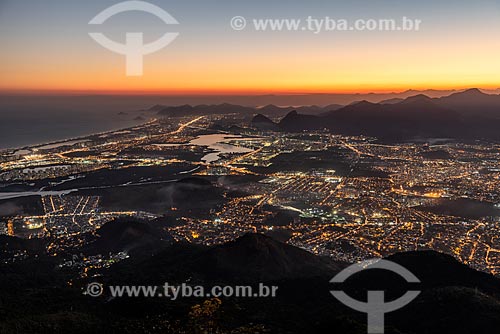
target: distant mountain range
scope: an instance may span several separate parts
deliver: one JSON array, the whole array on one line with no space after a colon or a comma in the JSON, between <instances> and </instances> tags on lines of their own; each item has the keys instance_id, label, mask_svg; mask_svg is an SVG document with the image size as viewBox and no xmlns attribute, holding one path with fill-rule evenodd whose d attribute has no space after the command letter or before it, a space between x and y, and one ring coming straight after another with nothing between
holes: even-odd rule
<instances>
[{"instance_id":1,"label":"distant mountain range","mask_svg":"<svg viewBox=\"0 0 500 334\"><path fill-rule=\"evenodd\" d=\"M292 93L257 95L195 95L173 96L149 96L149 101L162 105L182 105L186 104L199 105L210 105L226 103L255 107L268 105L270 104L280 106L293 106L316 105L323 107L329 104L335 104L346 105L358 101L365 100L374 103L379 103L386 100L397 99L404 99L408 97L420 94L426 95L432 98L437 98L464 91L466 89L460 90L415 90L412 89L400 92L372 93ZM483 90L490 94L500 94L500 89ZM146 97L142 97L141 101L146 101Z\"/></svg>"},{"instance_id":2,"label":"distant mountain range","mask_svg":"<svg viewBox=\"0 0 500 334\"><path fill-rule=\"evenodd\" d=\"M414 95L423 94L432 98L438 98L465 91L465 90L408 90L401 92L375 93L316 93L306 94L302 93L294 94L243 95L211 95L159 96L142 97L139 99L143 105L151 104L155 104L160 107L171 106L176 106L189 104L194 105L217 105L226 103L245 106L256 107L260 107L268 105L285 106L308 106L315 105L320 107L324 107L331 104L342 105L346 105L365 100L374 103L380 103L384 101L401 100ZM489 94L500 94L500 89L482 90ZM127 104L132 104L132 97L126 97Z\"/></svg>"},{"instance_id":3,"label":"distant mountain range","mask_svg":"<svg viewBox=\"0 0 500 334\"><path fill-rule=\"evenodd\" d=\"M342 108L319 115L303 115L293 110L277 123L278 128L284 131L296 132L304 130L312 130L327 129L336 133L351 135L365 135L388 139L399 139L403 140L419 137L430 137L499 140L500 136L498 129L500 122L500 95L492 95L486 94L476 89L472 89L440 98L431 98L422 94L409 97L403 100L392 100L377 104L366 101L351 104Z\"/></svg>"},{"instance_id":4,"label":"distant mountain range","mask_svg":"<svg viewBox=\"0 0 500 334\"><path fill-rule=\"evenodd\" d=\"M156 105L150 108L149 111L155 112L160 116L173 117L218 114L228 114L249 115L253 115L257 113L264 114L271 117L282 116L291 111L296 110L304 114L320 114L329 111L336 110L342 107L342 105L331 104L324 107L314 106L303 106L295 108L293 107L280 107L272 104L257 108L249 107L238 105L223 103L224 104L206 105L198 105L194 106L190 105L172 106L164 106Z\"/></svg>"},{"instance_id":5,"label":"distant mountain range","mask_svg":"<svg viewBox=\"0 0 500 334\"><path fill-rule=\"evenodd\" d=\"M316 106L282 107L270 104L263 107L256 108L225 103L213 105L188 105L164 107L160 105L154 106L149 110L165 117L217 114L236 114L242 116L254 116L250 123L251 127L261 130L269 130L295 132L306 130L329 130L335 133L350 135L364 135L393 140L404 140L429 137L500 140L500 95L487 94L476 88L441 96L442 91L426 91L430 96L414 91L408 91L395 97L375 103L365 100L344 105L330 104L323 107ZM277 123L271 119L281 119Z\"/></svg>"}]
</instances>

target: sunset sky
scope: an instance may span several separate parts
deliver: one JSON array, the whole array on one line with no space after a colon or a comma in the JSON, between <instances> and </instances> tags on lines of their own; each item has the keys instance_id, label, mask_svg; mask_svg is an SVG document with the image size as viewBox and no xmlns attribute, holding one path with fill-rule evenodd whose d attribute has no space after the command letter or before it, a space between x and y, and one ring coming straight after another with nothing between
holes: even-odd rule
<instances>
[{"instance_id":1,"label":"sunset sky","mask_svg":"<svg viewBox=\"0 0 500 334\"><path fill-rule=\"evenodd\" d=\"M179 25L166 25L152 14L136 12L122 13L112 18L101 26L93 27L87 24L100 11L120 1L96 0L48 0L44 1L0 0L0 91L73 91L191 93L267 93L399 91L409 89L435 89L475 87L500 88L500 0L455 1L435 0L408 1L400 0L342 0L284 1L256 0L250 1L216 0L148 1L163 8L179 21ZM324 31L318 34L307 31L257 32L250 27L240 32L230 28L231 17L240 15L250 20L256 18L320 18L371 19L408 17L423 20L419 32L364 32ZM153 41L168 31L181 33L170 46L144 58L144 76L128 78L125 74L125 57L105 49L92 40L87 33L100 31L112 39L123 43L125 32L144 32L146 41Z\"/></svg>"}]
</instances>

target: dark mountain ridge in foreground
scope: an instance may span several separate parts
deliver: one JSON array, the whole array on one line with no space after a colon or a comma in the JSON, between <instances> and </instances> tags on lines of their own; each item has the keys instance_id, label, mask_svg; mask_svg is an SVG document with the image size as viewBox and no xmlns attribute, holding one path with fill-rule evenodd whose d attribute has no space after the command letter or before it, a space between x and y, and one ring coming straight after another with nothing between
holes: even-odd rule
<instances>
[{"instance_id":1,"label":"dark mountain ridge in foreground","mask_svg":"<svg viewBox=\"0 0 500 334\"><path fill-rule=\"evenodd\" d=\"M126 263L120 264L110 272L117 271L116 279L127 281L134 278L126 275L127 270L133 270L135 274L138 270L142 276L155 278L160 277L169 278L181 281L189 277L202 281L210 282L223 281L246 283L304 278L311 277L329 277L340 270L340 265L326 258L318 257L306 251L278 241L260 234L247 234L234 241L212 247L194 246L187 244L178 244L157 254L147 261L140 263L133 263L133 269ZM172 273L178 273L177 277Z\"/></svg>"},{"instance_id":2,"label":"dark mountain ridge in foreground","mask_svg":"<svg viewBox=\"0 0 500 334\"><path fill-rule=\"evenodd\" d=\"M85 254L89 255L104 254L124 252L133 256L140 256L153 253L170 244L172 239L170 235L157 225L124 220L118 219L107 223L100 227L90 238L90 242L80 250Z\"/></svg>"},{"instance_id":3,"label":"dark mountain ridge in foreground","mask_svg":"<svg viewBox=\"0 0 500 334\"><path fill-rule=\"evenodd\" d=\"M488 274L476 271L460 263L450 256L431 251L399 253L386 258L406 267L420 279L420 284L410 285L396 275L381 270L370 270L354 275L340 287L329 283L330 278L348 265L319 257L305 251L258 234L248 234L238 239L222 245L210 247L187 245L178 245L128 269L140 274L137 282L149 277L152 283L159 284L165 280L190 283L211 286L215 284L255 284L262 282L279 287L277 297L260 299L230 298L222 301L227 307L224 312L234 315L233 321L239 325L250 322L261 324L272 333L330 333L333 327L341 333L366 333L366 315L350 309L333 298L329 291L335 288L340 288L361 301L366 297L366 290L385 290L388 299L396 299L410 289L419 289L421 293L416 300L404 308L386 316L387 333L487 333L493 331L500 323L500 280ZM131 281L126 274L128 265L124 263L113 276L126 281ZM117 301L116 307L121 307L121 301Z\"/></svg>"},{"instance_id":4,"label":"dark mountain ridge in foreground","mask_svg":"<svg viewBox=\"0 0 500 334\"><path fill-rule=\"evenodd\" d=\"M182 243L176 243L152 256L132 257L112 266L100 276L83 278L67 284L69 272L56 266L57 258L40 258L35 261L20 262L8 267L0 264L0 332L5 333L139 333L202 333L210 328L213 333L331 333L333 328L338 333L366 333L366 314L354 311L339 302L330 294L330 290L343 290L361 301L368 290L383 290L391 301L410 289L417 289L422 292L412 303L397 311L386 314L386 333L474 334L495 332L500 324L500 280L488 274L479 272L459 263L453 257L432 251L399 253L386 258L404 266L420 279L420 284L410 285L395 274L379 270L368 270L354 275L341 285L330 284L328 280L348 265L319 257L306 251L259 234L249 234L230 242L211 247ZM275 298L220 297L220 305L210 298L158 298L132 297L110 298L108 290L100 298L82 295L87 282L103 282L105 287L116 284L163 286L165 282L175 284L202 285L208 289L215 284L232 286L243 285L258 287L258 283L279 287ZM211 310L204 316L195 316L194 310L200 308L207 299ZM133 225L133 230L148 234L143 227ZM117 226L108 226L100 233L105 235Z\"/></svg>"}]
</instances>

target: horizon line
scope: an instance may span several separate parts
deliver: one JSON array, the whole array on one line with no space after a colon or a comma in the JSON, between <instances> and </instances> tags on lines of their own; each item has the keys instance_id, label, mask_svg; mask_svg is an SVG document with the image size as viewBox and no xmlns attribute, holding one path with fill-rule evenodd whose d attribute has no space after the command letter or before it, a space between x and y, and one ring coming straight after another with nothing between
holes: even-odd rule
<instances>
[{"instance_id":1,"label":"horizon line","mask_svg":"<svg viewBox=\"0 0 500 334\"><path fill-rule=\"evenodd\" d=\"M270 95L279 96L304 95L368 95L372 94L376 95L391 94L401 94L407 92L423 92L427 91L446 92L457 92L472 89L478 89L484 91L493 91L500 92L500 85L497 87L478 87L474 86L466 87L440 88L419 88L368 90L332 90L328 91L318 90L286 91L256 91L252 90L244 91L174 91L152 90L100 90L84 89L80 90L66 89L0 89L0 95L39 96L124 96L128 95L137 96L169 96L173 97L180 96L266 96Z\"/></svg>"}]
</instances>

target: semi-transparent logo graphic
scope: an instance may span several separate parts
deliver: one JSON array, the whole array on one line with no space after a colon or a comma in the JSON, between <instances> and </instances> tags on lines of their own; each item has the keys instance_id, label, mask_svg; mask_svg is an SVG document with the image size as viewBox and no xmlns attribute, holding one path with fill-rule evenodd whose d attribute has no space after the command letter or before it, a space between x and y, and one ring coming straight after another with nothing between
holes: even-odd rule
<instances>
[{"instance_id":1,"label":"semi-transparent logo graphic","mask_svg":"<svg viewBox=\"0 0 500 334\"><path fill-rule=\"evenodd\" d=\"M143 72L143 58L144 56L158 51L170 44L180 34L176 32L168 32L154 42L143 44L143 32L127 32L125 36L125 44L118 43L106 37L103 33L92 32L88 34L98 43L105 48L126 57L126 76L142 76ZM117 14L132 11L140 11L149 13L154 15L161 19L166 24L178 24L177 20L162 8L147 2L141 1L125 1L107 8L94 17L89 23L91 25L98 25L102 24L110 18Z\"/></svg>"},{"instance_id":2,"label":"semi-transparent logo graphic","mask_svg":"<svg viewBox=\"0 0 500 334\"><path fill-rule=\"evenodd\" d=\"M384 333L384 325L385 313L392 312L402 308L414 300L420 293L420 291L412 290L407 291L404 295L397 299L392 301L386 301L384 291L367 290L367 302L365 302L354 299L343 291L334 290L330 293L341 302L347 306L353 309L367 314L367 333ZM409 283L420 283L420 280L412 273L402 266L394 262L382 259L373 259L360 262L352 265L343 270L330 280L331 283L343 283L351 276L362 271L372 269L380 269L393 272L401 276Z\"/></svg>"}]
</instances>

